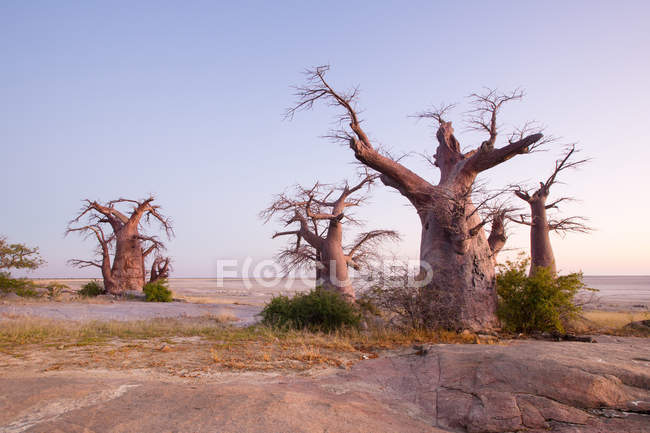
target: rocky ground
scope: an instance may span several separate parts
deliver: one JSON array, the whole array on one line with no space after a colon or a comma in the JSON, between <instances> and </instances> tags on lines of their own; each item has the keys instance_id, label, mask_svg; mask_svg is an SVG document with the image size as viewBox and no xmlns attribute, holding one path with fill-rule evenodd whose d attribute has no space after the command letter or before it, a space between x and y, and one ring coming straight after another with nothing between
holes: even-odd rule
<instances>
[{"instance_id":1,"label":"rocky ground","mask_svg":"<svg viewBox=\"0 0 650 433\"><path fill-rule=\"evenodd\" d=\"M515 431L579 433L588 432L650 432L650 339L599 336L596 343L534 341L530 340L510 341L495 345L433 345L420 348L388 351L377 358L360 361L350 367L315 369L305 371L243 372L219 370L196 375L178 374L136 363L130 368L119 363L81 366L63 362L52 370L44 358L24 356L11 362L6 354L0 366L0 432L389 432L511 432ZM169 352L177 356L188 356L187 352Z\"/></svg>"}]
</instances>

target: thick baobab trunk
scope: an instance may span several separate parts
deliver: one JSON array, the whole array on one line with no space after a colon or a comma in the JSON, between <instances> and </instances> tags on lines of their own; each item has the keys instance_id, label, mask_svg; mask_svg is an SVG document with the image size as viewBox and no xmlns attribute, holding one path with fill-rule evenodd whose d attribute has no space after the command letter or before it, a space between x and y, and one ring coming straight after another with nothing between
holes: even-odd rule
<instances>
[{"instance_id":1,"label":"thick baobab trunk","mask_svg":"<svg viewBox=\"0 0 650 433\"><path fill-rule=\"evenodd\" d=\"M321 263L323 267L320 283L324 289L335 291L351 299L355 299L355 294L350 282L348 274L348 260L343 250L342 243L342 225L340 221L336 220L330 220L327 235L322 245L321 252Z\"/></svg>"},{"instance_id":2,"label":"thick baobab trunk","mask_svg":"<svg viewBox=\"0 0 650 433\"><path fill-rule=\"evenodd\" d=\"M550 230L546 213L546 205L544 197L539 197L530 201L531 215L531 228L530 232L531 248L531 260L530 275L534 275L539 268L548 268L554 275L556 272L556 265L553 251L550 239Z\"/></svg>"},{"instance_id":3,"label":"thick baobab trunk","mask_svg":"<svg viewBox=\"0 0 650 433\"><path fill-rule=\"evenodd\" d=\"M115 255L113 265L113 276L119 285L119 292L130 291L141 291L145 283L145 275L143 251L139 237L136 228L131 228L128 224L116 235Z\"/></svg>"},{"instance_id":4,"label":"thick baobab trunk","mask_svg":"<svg viewBox=\"0 0 650 433\"><path fill-rule=\"evenodd\" d=\"M482 232L467 240L460 242L450 234L448 228L440 224L435 212L422 213L422 229L420 259L423 267L419 278L428 278L424 294L429 310L428 323L432 325L455 328L488 329L495 327L496 295L494 288L495 278L494 254ZM475 223L480 223L477 215Z\"/></svg>"}]
</instances>

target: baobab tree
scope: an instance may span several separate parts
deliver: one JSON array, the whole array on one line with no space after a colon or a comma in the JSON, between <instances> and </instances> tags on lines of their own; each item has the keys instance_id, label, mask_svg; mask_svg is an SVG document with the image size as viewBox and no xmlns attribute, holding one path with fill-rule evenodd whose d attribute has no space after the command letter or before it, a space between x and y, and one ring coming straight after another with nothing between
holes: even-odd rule
<instances>
[{"instance_id":1,"label":"baobab tree","mask_svg":"<svg viewBox=\"0 0 650 433\"><path fill-rule=\"evenodd\" d=\"M556 183L558 174L563 171L575 168L585 163L588 159L576 160L571 160L575 155L576 150L574 144L568 148L564 156L555 162L555 167L552 173L544 182L540 182L537 190L533 191L518 185L513 186L513 191L516 196L530 205L530 216L521 214L517 217L509 217L510 220L516 223L525 225L530 227L530 242L531 258L530 275L534 274L541 268L548 268L552 274L556 274L557 269L554 255L550 240L550 232L554 231L559 233L574 232L586 233L590 230L583 217L575 216L557 219L547 217L547 210L556 209L560 203L572 199L568 197L561 197L547 204L547 200L550 194L551 187Z\"/></svg>"},{"instance_id":2,"label":"baobab tree","mask_svg":"<svg viewBox=\"0 0 650 433\"><path fill-rule=\"evenodd\" d=\"M351 214L345 212L348 208L361 205L368 196L358 192L365 186L370 186L378 176L366 173L359 183L351 187L346 183L340 187L317 183L309 189L297 185L295 195L285 194L279 195L268 208L262 211L260 215L267 222L275 216L280 216L285 225L298 225L293 230L277 232L272 237L294 236L296 241L282 251L278 256L287 271L304 266L313 266L316 271L316 285L340 293L349 299L354 300L355 294L349 278L348 267L358 269L367 264L379 243L389 239L395 240L399 238L396 232L389 230L374 230L360 234L350 246L343 246L343 224L357 222Z\"/></svg>"},{"instance_id":3,"label":"baobab tree","mask_svg":"<svg viewBox=\"0 0 650 433\"><path fill-rule=\"evenodd\" d=\"M169 259L159 256L164 246L157 236L142 234L142 228L150 223L152 219L157 221L168 238L174 235L170 220L159 212L160 207L152 204L154 197L141 200L133 200L121 198L102 204L96 201L86 200L79 214L69 223L66 234L77 232L83 235L95 237L98 242L98 260L89 260L73 259L68 262L76 267L86 267L93 266L101 269L105 288L109 293L120 294L129 290L142 290L145 283L145 259L153 253L156 255L152 269L155 273L150 277L157 278L161 273L166 274L169 268ZM131 204L132 208L127 212L120 211L115 206Z\"/></svg>"},{"instance_id":4,"label":"baobab tree","mask_svg":"<svg viewBox=\"0 0 650 433\"><path fill-rule=\"evenodd\" d=\"M169 273L171 270L170 258L157 255L154 259L151 266L149 282L154 282L160 280L169 278Z\"/></svg>"},{"instance_id":5,"label":"baobab tree","mask_svg":"<svg viewBox=\"0 0 650 433\"><path fill-rule=\"evenodd\" d=\"M434 185L376 148L362 126L357 107L358 88L343 92L335 90L326 79L327 65L306 71L307 79L305 84L296 88L297 103L286 112L289 119L298 111L312 108L314 104L320 101L340 109L338 120L341 127L328 134L333 140L347 144L362 164L381 173L380 181L401 193L415 208L420 218L422 228L420 245L421 277L427 283L423 301L431 308L431 324L456 329L490 329L496 325L495 260L496 247L489 243L484 231L485 224L472 201L472 188L479 174L518 155L527 153L544 141L541 132L533 132L530 125L512 134L504 146L496 147L499 130L497 118L503 106L509 102L521 99L523 95L519 90L505 95L494 90L472 94L470 98L474 108L469 114L470 127L487 135L486 140L472 150L463 152L450 121L446 117L449 106L419 114L419 117L433 119L438 125L437 133L438 147L432 159L440 171L440 181Z\"/></svg>"}]
</instances>

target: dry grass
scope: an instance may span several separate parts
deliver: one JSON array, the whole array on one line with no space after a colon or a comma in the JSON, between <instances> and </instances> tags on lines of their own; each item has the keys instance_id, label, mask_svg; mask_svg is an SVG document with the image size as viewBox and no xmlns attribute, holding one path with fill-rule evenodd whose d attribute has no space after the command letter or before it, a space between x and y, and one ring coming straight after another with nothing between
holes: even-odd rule
<instances>
[{"instance_id":1,"label":"dry grass","mask_svg":"<svg viewBox=\"0 0 650 433\"><path fill-rule=\"evenodd\" d=\"M416 343L479 343L476 335L442 331L402 331L379 329L362 332L349 330L328 334L292 330L282 331L263 326L237 327L228 325L230 317L211 317L164 319L124 322L117 321L84 323L33 318L18 318L0 321L0 353L8 356L5 364L21 369L29 359L33 368L57 369L68 368L152 368L175 374L188 370L198 372L229 370L304 370L316 367L339 367L346 368L362 359L374 358L383 350L407 347Z\"/></svg>"},{"instance_id":2,"label":"dry grass","mask_svg":"<svg viewBox=\"0 0 650 433\"><path fill-rule=\"evenodd\" d=\"M18 317L0 321L0 346L29 344L84 341L100 341L113 338L126 339L142 339L175 336L208 336L220 335L224 328L224 324L238 319L230 314L177 319L169 318L164 318L136 321L102 321L86 322L64 321L33 317Z\"/></svg>"},{"instance_id":3,"label":"dry grass","mask_svg":"<svg viewBox=\"0 0 650 433\"><path fill-rule=\"evenodd\" d=\"M620 312L598 311L589 311L583 312L583 316L590 321L597 327L604 331L611 330L620 330L630 323L636 321L646 320L650 319L650 312Z\"/></svg>"}]
</instances>

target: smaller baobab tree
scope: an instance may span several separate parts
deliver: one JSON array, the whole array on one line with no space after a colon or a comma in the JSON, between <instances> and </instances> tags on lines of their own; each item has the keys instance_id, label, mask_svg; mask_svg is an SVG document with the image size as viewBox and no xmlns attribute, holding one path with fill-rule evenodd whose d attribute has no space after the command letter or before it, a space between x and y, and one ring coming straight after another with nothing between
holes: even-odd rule
<instances>
[{"instance_id":1,"label":"smaller baobab tree","mask_svg":"<svg viewBox=\"0 0 650 433\"><path fill-rule=\"evenodd\" d=\"M368 266L372 259L377 257L377 247L382 241L399 239L398 233L391 230L376 230L360 233L352 244L343 246L343 225L360 223L351 214L345 212L346 208L360 206L369 196L358 192L365 186L369 187L379 176L366 173L357 185L350 187L347 182L341 187L316 183L311 189L297 186L294 194L279 194L270 206L259 214L267 222L277 215L287 225L297 225L294 230L276 232L272 237L294 236L295 240L277 255L286 272L302 267L314 267L316 272L316 285L340 293L351 300L356 297L349 278L348 268L360 269Z\"/></svg>"},{"instance_id":2,"label":"smaller baobab tree","mask_svg":"<svg viewBox=\"0 0 650 433\"><path fill-rule=\"evenodd\" d=\"M530 205L530 216L522 214L507 219L519 224L530 226L530 240L531 258L530 275L534 275L539 268L548 268L554 276L557 270L553 251L550 240L550 231L561 233L574 232L586 233L591 230L586 224L586 218L579 216L574 216L563 218L549 218L546 211L557 208L561 202L572 200L572 197L561 197L547 204L551 188L557 181L557 176L563 171L576 168L588 161L587 159L575 160L576 149L572 144L568 149L563 157L555 162L555 167L552 173L545 181L539 183L539 187L536 191L517 185L513 185L513 191L516 196Z\"/></svg>"},{"instance_id":3,"label":"smaller baobab tree","mask_svg":"<svg viewBox=\"0 0 650 433\"><path fill-rule=\"evenodd\" d=\"M170 258L157 255L154 259L151 266L149 282L153 282L164 279L168 279L171 268Z\"/></svg>"},{"instance_id":4,"label":"smaller baobab tree","mask_svg":"<svg viewBox=\"0 0 650 433\"><path fill-rule=\"evenodd\" d=\"M174 236L171 221L159 212L160 207L152 204L154 197L141 200L134 200L121 198L102 204L96 201L87 200L77 216L69 223L66 234L77 232L83 235L95 237L98 243L97 260L72 259L68 263L81 268L93 266L101 269L105 288L109 293L118 294L131 290L142 290L145 283L145 259L151 256L155 256L152 267L151 281L169 276L169 258L162 257L161 253L165 247L163 242L157 236L142 234L143 228L153 220L158 222L168 238ZM118 210L117 206L123 206L131 203L132 207L129 211Z\"/></svg>"}]
</instances>

